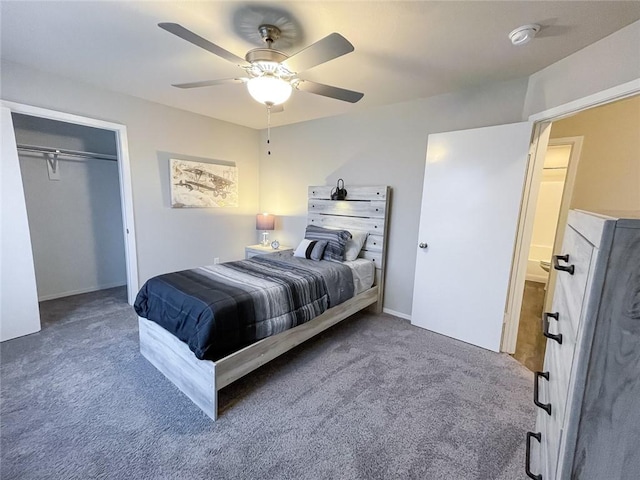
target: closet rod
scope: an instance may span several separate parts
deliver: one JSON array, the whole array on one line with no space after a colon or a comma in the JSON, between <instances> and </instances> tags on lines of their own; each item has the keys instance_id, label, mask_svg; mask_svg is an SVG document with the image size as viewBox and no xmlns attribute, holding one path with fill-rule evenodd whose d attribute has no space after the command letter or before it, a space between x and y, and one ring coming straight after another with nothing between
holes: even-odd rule
<instances>
[{"instance_id":1,"label":"closet rod","mask_svg":"<svg viewBox=\"0 0 640 480\"><path fill-rule=\"evenodd\" d=\"M18 144L17 146L18 150L39 153L45 153L56 154L63 156L72 156L84 158L89 158L113 161L117 161L117 156L115 155L104 154L72 150L59 148L46 147L24 144Z\"/></svg>"}]
</instances>

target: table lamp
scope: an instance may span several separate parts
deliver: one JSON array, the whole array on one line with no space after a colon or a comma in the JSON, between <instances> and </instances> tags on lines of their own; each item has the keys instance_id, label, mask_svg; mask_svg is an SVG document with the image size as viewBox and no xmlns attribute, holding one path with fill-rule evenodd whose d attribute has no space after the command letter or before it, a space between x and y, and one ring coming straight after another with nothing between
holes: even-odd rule
<instances>
[{"instance_id":1,"label":"table lamp","mask_svg":"<svg viewBox=\"0 0 640 480\"><path fill-rule=\"evenodd\" d=\"M268 238L269 233L267 231L274 230L275 224L275 216L270 214L266 213L258 214L256 216L256 230L262 230L262 245L266 247L269 243Z\"/></svg>"}]
</instances>

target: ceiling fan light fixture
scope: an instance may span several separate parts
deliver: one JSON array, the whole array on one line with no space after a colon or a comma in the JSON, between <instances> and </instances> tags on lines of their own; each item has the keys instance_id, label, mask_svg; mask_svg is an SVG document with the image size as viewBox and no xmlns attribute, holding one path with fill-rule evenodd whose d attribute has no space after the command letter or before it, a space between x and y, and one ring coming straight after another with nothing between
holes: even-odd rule
<instances>
[{"instance_id":1,"label":"ceiling fan light fixture","mask_svg":"<svg viewBox=\"0 0 640 480\"><path fill-rule=\"evenodd\" d=\"M249 79L247 83L247 88L250 94L257 102L270 106L282 104L288 100L292 92L292 88L291 84L277 77L268 75L261 76Z\"/></svg>"}]
</instances>

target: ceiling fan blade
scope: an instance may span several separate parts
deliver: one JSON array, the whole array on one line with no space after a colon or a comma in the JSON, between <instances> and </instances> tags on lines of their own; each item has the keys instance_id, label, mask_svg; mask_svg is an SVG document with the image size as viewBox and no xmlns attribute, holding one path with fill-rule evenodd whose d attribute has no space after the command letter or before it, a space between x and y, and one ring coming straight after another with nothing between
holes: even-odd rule
<instances>
[{"instance_id":1,"label":"ceiling fan blade","mask_svg":"<svg viewBox=\"0 0 640 480\"><path fill-rule=\"evenodd\" d=\"M305 80L301 80L297 85L297 89L324 96L352 103L358 102L364 95L363 93L318 83Z\"/></svg>"},{"instance_id":2,"label":"ceiling fan blade","mask_svg":"<svg viewBox=\"0 0 640 480\"><path fill-rule=\"evenodd\" d=\"M338 33L332 33L290 57L281 63L291 71L299 73L326 62L351 52L354 51L354 47L348 40Z\"/></svg>"},{"instance_id":3,"label":"ceiling fan blade","mask_svg":"<svg viewBox=\"0 0 640 480\"><path fill-rule=\"evenodd\" d=\"M225 84L244 83L249 79L244 77L240 77L238 78L232 78L212 80L193 82L176 84L172 84L173 88L174 87L185 89L204 87Z\"/></svg>"},{"instance_id":4,"label":"ceiling fan blade","mask_svg":"<svg viewBox=\"0 0 640 480\"><path fill-rule=\"evenodd\" d=\"M278 113L282 113L284 111L284 107L281 103L280 105L275 105L270 108L272 114Z\"/></svg>"},{"instance_id":5,"label":"ceiling fan blade","mask_svg":"<svg viewBox=\"0 0 640 480\"><path fill-rule=\"evenodd\" d=\"M226 50L203 38L180 25L175 23L159 23L158 26L163 29L193 44L206 50L239 66L245 66L249 64L246 60Z\"/></svg>"}]
</instances>

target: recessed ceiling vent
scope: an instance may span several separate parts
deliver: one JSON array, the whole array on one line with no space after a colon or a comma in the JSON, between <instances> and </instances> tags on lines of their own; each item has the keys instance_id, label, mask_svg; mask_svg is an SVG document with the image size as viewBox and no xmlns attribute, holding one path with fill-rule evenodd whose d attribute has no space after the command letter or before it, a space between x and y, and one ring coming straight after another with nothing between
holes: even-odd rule
<instances>
[{"instance_id":1,"label":"recessed ceiling vent","mask_svg":"<svg viewBox=\"0 0 640 480\"><path fill-rule=\"evenodd\" d=\"M509 38L513 45L523 45L530 42L536 35L539 31L541 27L537 24L528 24L519 27L515 29L509 34Z\"/></svg>"}]
</instances>

